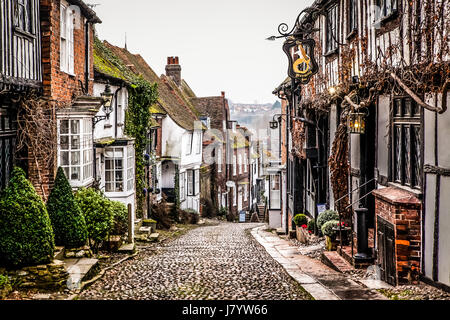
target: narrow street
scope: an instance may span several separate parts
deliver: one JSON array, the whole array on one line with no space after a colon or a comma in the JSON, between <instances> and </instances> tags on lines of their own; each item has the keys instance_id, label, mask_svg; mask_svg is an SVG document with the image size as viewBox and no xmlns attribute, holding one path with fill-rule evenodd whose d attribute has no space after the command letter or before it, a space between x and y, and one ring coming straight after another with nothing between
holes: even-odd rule
<instances>
[{"instance_id":1,"label":"narrow street","mask_svg":"<svg viewBox=\"0 0 450 320\"><path fill-rule=\"evenodd\" d=\"M250 300L262 299L267 300L301 300L310 299L309 295L284 270L250 235L250 230L261 224L239 224L222 222L218 225L197 228L177 239L158 248L156 252L152 250L142 250L138 256L114 269L107 272L103 278L81 293L79 299L145 299L149 300L172 299L210 299L219 300L223 299Z\"/></svg>"}]
</instances>

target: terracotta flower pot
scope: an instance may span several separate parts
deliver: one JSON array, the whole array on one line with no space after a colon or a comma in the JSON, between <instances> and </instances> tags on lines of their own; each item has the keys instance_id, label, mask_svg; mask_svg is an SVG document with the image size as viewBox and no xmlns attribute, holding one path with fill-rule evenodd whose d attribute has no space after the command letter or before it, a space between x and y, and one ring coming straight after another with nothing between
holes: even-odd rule
<instances>
[{"instance_id":1,"label":"terracotta flower pot","mask_svg":"<svg viewBox=\"0 0 450 320\"><path fill-rule=\"evenodd\" d=\"M337 246L338 244L334 238L328 236L324 236L326 237L326 249L329 251L335 251L337 250Z\"/></svg>"}]
</instances>

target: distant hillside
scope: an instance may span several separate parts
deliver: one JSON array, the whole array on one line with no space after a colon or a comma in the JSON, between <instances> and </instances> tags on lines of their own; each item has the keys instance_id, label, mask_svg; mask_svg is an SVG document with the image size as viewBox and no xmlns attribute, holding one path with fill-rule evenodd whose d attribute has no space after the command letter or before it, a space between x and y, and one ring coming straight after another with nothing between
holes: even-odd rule
<instances>
[{"instance_id":1,"label":"distant hillside","mask_svg":"<svg viewBox=\"0 0 450 320\"><path fill-rule=\"evenodd\" d=\"M281 103L277 101L271 105L270 103L264 104L248 104L230 103L230 107L231 119L238 121L239 124L246 127L255 133L256 133L260 130L267 130L269 126L269 122L273 120L273 115L281 113Z\"/></svg>"}]
</instances>

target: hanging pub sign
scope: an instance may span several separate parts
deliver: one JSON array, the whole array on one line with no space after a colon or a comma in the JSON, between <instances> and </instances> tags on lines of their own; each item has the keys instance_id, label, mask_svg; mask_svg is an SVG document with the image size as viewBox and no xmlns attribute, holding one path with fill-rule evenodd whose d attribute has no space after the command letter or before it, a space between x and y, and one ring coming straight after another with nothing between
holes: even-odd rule
<instances>
[{"instance_id":1,"label":"hanging pub sign","mask_svg":"<svg viewBox=\"0 0 450 320\"><path fill-rule=\"evenodd\" d=\"M298 80L301 84L308 84L312 76L318 72L318 66L315 60L314 54L315 42L313 39L291 39L286 40L283 46L283 50L288 57L289 61L289 65L288 76L292 79Z\"/></svg>"}]
</instances>

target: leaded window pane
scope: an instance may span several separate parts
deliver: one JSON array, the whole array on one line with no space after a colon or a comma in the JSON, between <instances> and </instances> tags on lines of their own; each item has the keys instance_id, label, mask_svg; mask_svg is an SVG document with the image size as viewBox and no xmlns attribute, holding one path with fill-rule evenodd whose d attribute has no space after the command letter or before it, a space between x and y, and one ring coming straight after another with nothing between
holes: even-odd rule
<instances>
[{"instance_id":1,"label":"leaded window pane","mask_svg":"<svg viewBox=\"0 0 450 320\"><path fill-rule=\"evenodd\" d=\"M422 181L421 176L421 146L420 142L421 136L420 126L414 126L414 132L413 136L414 142L413 141L414 153L414 160L413 164L414 164L413 170L415 178L414 185L415 186L420 186Z\"/></svg>"},{"instance_id":2,"label":"leaded window pane","mask_svg":"<svg viewBox=\"0 0 450 320\"><path fill-rule=\"evenodd\" d=\"M405 126L403 127L404 131L404 139L403 137L404 146L403 150L405 163L404 170L404 183L408 185L411 185L411 156L410 147L411 143L410 138L410 128L409 126Z\"/></svg>"},{"instance_id":3,"label":"leaded window pane","mask_svg":"<svg viewBox=\"0 0 450 320\"><path fill-rule=\"evenodd\" d=\"M395 126L395 170L394 174L395 178L395 181L401 182L402 174L402 156L401 158L402 153L401 146L402 146L401 139L401 126L397 125L399 126Z\"/></svg>"}]
</instances>

